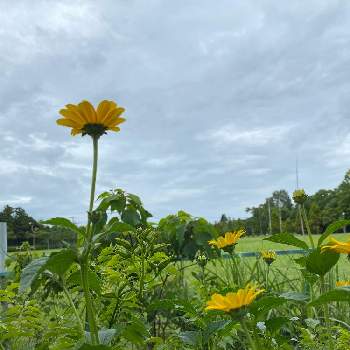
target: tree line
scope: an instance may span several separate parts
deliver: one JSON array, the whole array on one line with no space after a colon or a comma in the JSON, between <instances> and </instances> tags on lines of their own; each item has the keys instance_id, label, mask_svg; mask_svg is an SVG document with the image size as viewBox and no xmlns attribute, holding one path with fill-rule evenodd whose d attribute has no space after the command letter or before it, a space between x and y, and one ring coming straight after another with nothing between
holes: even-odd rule
<instances>
[{"instance_id":1,"label":"tree line","mask_svg":"<svg viewBox=\"0 0 350 350\"><path fill-rule=\"evenodd\" d=\"M46 249L62 247L64 241L71 243L76 242L76 235L71 231L62 227L42 225L27 213L23 208L6 205L0 213L0 222L7 222L8 240L9 251L20 246L25 242L29 242L35 249Z\"/></svg>"},{"instance_id":2,"label":"tree line","mask_svg":"<svg viewBox=\"0 0 350 350\"><path fill-rule=\"evenodd\" d=\"M246 230L248 235L259 235L272 234L282 232L286 232L304 234L306 230L302 223L300 209L298 205L294 203L287 191L283 190L274 191L270 197L266 198L264 202L255 207L246 208L246 211L249 216L243 219L239 218L231 218L224 214L221 216L220 220L215 223L215 227L221 233L242 228ZM342 182L334 189L321 189L314 194L308 196L304 204L312 232L316 234L323 232L328 225L336 220L345 218L350 219L350 170L346 173Z\"/></svg>"},{"instance_id":3,"label":"tree line","mask_svg":"<svg viewBox=\"0 0 350 350\"><path fill-rule=\"evenodd\" d=\"M181 256L183 249L187 255L192 255L198 247L203 245L203 240L216 236L225 232L244 228L248 235L262 235L286 232L303 234L305 230L302 224L299 207L293 201L287 191L282 189L274 192L259 206L246 208L248 218L231 218L225 214L221 216L220 220L212 224L201 218L195 218L181 210L177 214L168 216L159 222L159 229L170 234L170 238L165 235L164 239L174 243L174 251ZM76 241L76 234L68 229L56 226L43 225L28 214L23 208L6 205L0 213L0 222L7 222L8 228L8 245L10 249L18 246L27 241L36 249L45 249L62 247L64 241L72 243ZM304 205L310 224L312 232L317 234L323 232L330 223L342 218L350 219L350 169L338 187L330 190L322 189L313 194L308 196ZM192 246L195 236L196 246ZM177 250L181 251L181 254Z\"/></svg>"}]
</instances>

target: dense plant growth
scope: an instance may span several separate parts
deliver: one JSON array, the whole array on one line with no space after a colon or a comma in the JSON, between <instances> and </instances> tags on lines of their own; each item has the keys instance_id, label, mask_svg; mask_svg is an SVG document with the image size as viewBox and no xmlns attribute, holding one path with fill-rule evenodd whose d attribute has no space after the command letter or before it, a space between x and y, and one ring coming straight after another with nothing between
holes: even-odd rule
<instances>
[{"instance_id":1,"label":"dense plant growth","mask_svg":"<svg viewBox=\"0 0 350 350\"><path fill-rule=\"evenodd\" d=\"M144 207L139 197L119 189L107 191L95 198L95 188L97 176L99 139L107 131L119 131L118 125L125 120L120 117L124 110L111 101L102 101L96 110L87 100L77 105L69 105L60 112L64 116L57 123L72 128L72 134L91 135L93 146L93 158L91 192L86 226L79 227L67 218L57 217L39 223L45 227L59 227L76 235L74 244L65 241L63 249L46 253L33 253L25 243L17 254L10 256L8 265L11 272L0 291L1 312L0 317L0 348L49 350L68 349L82 350L125 349L193 349L217 350L230 349L324 349L345 350L350 348L350 283L345 277L347 260L343 257L350 255L350 243L328 238L335 232L350 224L349 220L342 219L329 224L316 241L306 211L308 196L300 189L293 196L307 235L307 241L285 232L277 233L264 240L300 249L302 254L297 257L280 257L273 251L264 251L252 258L243 259L235 252L247 233L241 227L222 235L205 219L193 217L182 211L161 220L157 226L149 221L151 215Z\"/></svg>"}]
</instances>

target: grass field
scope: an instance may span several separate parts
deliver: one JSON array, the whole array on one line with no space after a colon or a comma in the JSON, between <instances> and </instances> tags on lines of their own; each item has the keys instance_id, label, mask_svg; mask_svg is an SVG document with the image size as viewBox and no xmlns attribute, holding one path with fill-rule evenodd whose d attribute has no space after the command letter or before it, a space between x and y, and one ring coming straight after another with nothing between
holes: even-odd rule
<instances>
[{"instance_id":1,"label":"grass field","mask_svg":"<svg viewBox=\"0 0 350 350\"><path fill-rule=\"evenodd\" d=\"M257 251L273 249L271 250L284 250L293 249L293 247L282 244L271 242L263 239L269 236L257 236L253 237L242 237L236 247L236 251L239 252ZM342 233L340 234L336 234L336 238L341 241L345 241L350 239L350 234L346 233L347 234ZM309 244L309 240L307 235L304 236L300 235L295 236ZM313 235L314 242L317 243L318 239L319 239L320 235Z\"/></svg>"},{"instance_id":2,"label":"grass field","mask_svg":"<svg viewBox=\"0 0 350 350\"><path fill-rule=\"evenodd\" d=\"M282 287L285 283L289 284L289 289L294 290L301 290L300 280L301 268L294 260L302 255L298 254L291 254L289 255L278 256L275 262L271 265L270 272L271 282ZM263 250L284 250L297 249L299 248L264 240L265 236L259 236L257 237L244 237L240 239L235 249L238 252L260 252ZM332 270L329 275L329 280L328 284L334 287L335 280L350 280L350 263L345 255L341 255L339 262ZM257 257L242 257L240 264L243 274L251 275L251 270L257 262ZM227 273L229 263L220 263L213 261L208 264L208 269L212 271L222 271L218 274L225 276ZM341 241L348 241L350 234L341 234L336 234L336 238ZM308 236L304 236L298 235L297 237L309 244ZM265 269L264 263L260 261L257 268ZM313 235L314 241L316 245L320 235Z\"/></svg>"}]
</instances>

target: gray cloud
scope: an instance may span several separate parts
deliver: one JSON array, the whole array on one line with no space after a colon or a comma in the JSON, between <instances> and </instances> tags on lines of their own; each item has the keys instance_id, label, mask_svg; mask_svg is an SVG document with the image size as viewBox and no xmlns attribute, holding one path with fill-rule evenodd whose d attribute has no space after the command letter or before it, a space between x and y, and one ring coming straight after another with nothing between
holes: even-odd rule
<instances>
[{"instance_id":1,"label":"gray cloud","mask_svg":"<svg viewBox=\"0 0 350 350\"><path fill-rule=\"evenodd\" d=\"M170 2L157 0L131 1L36 1L30 4L25 1L5 1L1 3L0 58L2 73L0 84L0 204L22 205L37 219L60 215L73 216L82 223L89 191L91 144L87 138L69 137L69 130L55 125L59 110L67 103L76 103L89 98L94 104L103 99L113 99L126 108L126 121L120 133L103 137L101 147L98 192L117 186L140 195L148 209L158 218L181 209L214 220L224 212L232 216L244 215L245 207L258 204L275 189L293 190L295 185L295 157L299 157L302 186L309 192L336 186L349 166L347 159L350 153L349 95L350 91L350 4L346 2L320 0L283 3L272 1L184 1Z\"/></svg>"}]
</instances>

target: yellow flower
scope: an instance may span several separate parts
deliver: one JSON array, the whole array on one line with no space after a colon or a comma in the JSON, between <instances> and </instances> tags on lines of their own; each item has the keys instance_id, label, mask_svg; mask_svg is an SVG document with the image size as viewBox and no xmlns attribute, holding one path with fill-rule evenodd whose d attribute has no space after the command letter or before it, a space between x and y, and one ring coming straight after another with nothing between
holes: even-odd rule
<instances>
[{"instance_id":1,"label":"yellow flower","mask_svg":"<svg viewBox=\"0 0 350 350\"><path fill-rule=\"evenodd\" d=\"M213 294L211 298L207 303L205 310L216 310L228 312L248 305L252 303L256 298L260 294L264 292L264 289L258 289L256 285L249 284L243 289L239 289L236 293L231 292L226 294L225 296L217 293Z\"/></svg>"},{"instance_id":2,"label":"yellow flower","mask_svg":"<svg viewBox=\"0 0 350 350\"><path fill-rule=\"evenodd\" d=\"M350 287L350 281L337 281L336 283L336 287Z\"/></svg>"},{"instance_id":3,"label":"yellow flower","mask_svg":"<svg viewBox=\"0 0 350 350\"><path fill-rule=\"evenodd\" d=\"M72 104L67 104L66 107L58 112L65 118L58 119L56 124L72 128L71 133L73 136L80 133L83 135L88 134L94 137L98 137L107 132L105 130L120 131L118 125L125 121L125 119L119 116L126 110L115 103L116 102L104 100L100 102L96 110L90 102L85 100L76 105Z\"/></svg>"},{"instance_id":4,"label":"yellow flower","mask_svg":"<svg viewBox=\"0 0 350 350\"><path fill-rule=\"evenodd\" d=\"M340 253L350 254L350 241L346 242L341 242L332 237L328 243L326 245L322 246L321 250L322 252L329 251Z\"/></svg>"},{"instance_id":5,"label":"yellow flower","mask_svg":"<svg viewBox=\"0 0 350 350\"><path fill-rule=\"evenodd\" d=\"M233 232L229 232L225 233L225 236L221 236L216 240L210 240L208 243L211 245L215 246L220 249L225 248L223 247L231 246L237 244L237 243L241 236L245 234L245 231L243 229Z\"/></svg>"},{"instance_id":6,"label":"yellow flower","mask_svg":"<svg viewBox=\"0 0 350 350\"><path fill-rule=\"evenodd\" d=\"M261 256L265 262L269 265L276 260L277 256L275 252L276 251L269 250L271 251L263 251L261 252Z\"/></svg>"}]
</instances>

